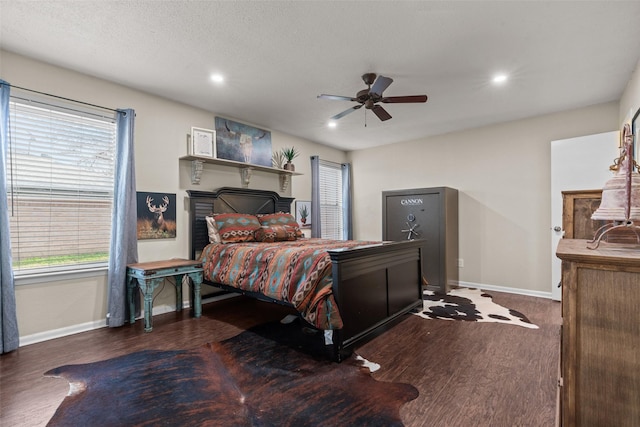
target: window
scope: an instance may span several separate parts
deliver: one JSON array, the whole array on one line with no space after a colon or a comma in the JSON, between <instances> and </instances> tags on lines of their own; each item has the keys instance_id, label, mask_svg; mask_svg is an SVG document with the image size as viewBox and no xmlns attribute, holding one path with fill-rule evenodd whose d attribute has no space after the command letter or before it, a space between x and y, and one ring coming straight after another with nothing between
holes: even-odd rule
<instances>
[{"instance_id":1,"label":"window","mask_svg":"<svg viewBox=\"0 0 640 427\"><path fill-rule=\"evenodd\" d=\"M329 162L321 161L319 165L320 210L321 222L321 233L323 238L342 240L344 227L343 218L343 195L342 174L341 165Z\"/></svg>"},{"instance_id":2,"label":"window","mask_svg":"<svg viewBox=\"0 0 640 427\"><path fill-rule=\"evenodd\" d=\"M16 276L67 270L76 270L106 265L109 254L114 178L116 127L114 119L83 108L58 106L11 96L9 112L9 146L6 169L13 266Z\"/></svg>"},{"instance_id":3,"label":"window","mask_svg":"<svg viewBox=\"0 0 640 427\"><path fill-rule=\"evenodd\" d=\"M311 156L312 206L311 216L312 237L320 237L332 239L352 239L351 188L351 165L347 163L340 164L322 160L317 156Z\"/></svg>"}]
</instances>

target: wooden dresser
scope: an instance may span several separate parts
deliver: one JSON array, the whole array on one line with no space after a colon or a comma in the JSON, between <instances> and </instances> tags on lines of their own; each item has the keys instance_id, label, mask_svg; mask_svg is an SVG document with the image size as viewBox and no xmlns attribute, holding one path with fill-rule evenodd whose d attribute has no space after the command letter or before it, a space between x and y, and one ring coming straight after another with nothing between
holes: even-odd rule
<instances>
[{"instance_id":1,"label":"wooden dresser","mask_svg":"<svg viewBox=\"0 0 640 427\"><path fill-rule=\"evenodd\" d=\"M556 254L562 261L562 314L560 400L561 426L598 426L635 427L640 426L640 246L608 243L602 243L598 249L593 250L587 249L587 239L560 239Z\"/></svg>"}]
</instances>

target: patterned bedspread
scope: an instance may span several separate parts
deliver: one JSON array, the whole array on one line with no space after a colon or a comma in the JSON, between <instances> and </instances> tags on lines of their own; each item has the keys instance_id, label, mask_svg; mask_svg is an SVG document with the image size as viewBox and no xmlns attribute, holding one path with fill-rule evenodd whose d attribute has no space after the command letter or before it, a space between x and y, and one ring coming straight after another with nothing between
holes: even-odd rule
<instances>
[{"instance_id":1,"label":"patterned bedspread","mask_svg":"<svg viewBox=\"0 0 640 427\"><path fill-rule=\"evenodd\" d=\"M320 329L340 329L343 325L332 291L331 261L327 250L343 250L372 245L381 242L349 241L339 241L313 238L293 241L270 243L251 242L224 244L210 244L204 250L201 257L204 267L204 280L227 285L243 290L256 292L276 300L291 303L309 323Z\"/></svg>"}]
</instances>

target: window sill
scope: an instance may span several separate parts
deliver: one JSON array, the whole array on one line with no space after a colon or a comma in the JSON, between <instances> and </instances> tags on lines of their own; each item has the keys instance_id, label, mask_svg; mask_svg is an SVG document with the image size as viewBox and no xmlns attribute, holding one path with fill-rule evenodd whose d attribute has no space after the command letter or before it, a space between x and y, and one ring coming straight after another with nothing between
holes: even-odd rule
<instances>
[{"instance_id":1,"label":"window sill","mask_svg":"<svg viewBox=\"0 0 640 427\"><path fill-rule=\"evenodd\" d=\"M73 270L59 271L54 271L35 273L15 273L14 280L16 286L62 281L76 279L106 275L108 269L107 265L103 265L99 266L88 266L84 268L78 268Z\"/></svg>"}]
</instances>

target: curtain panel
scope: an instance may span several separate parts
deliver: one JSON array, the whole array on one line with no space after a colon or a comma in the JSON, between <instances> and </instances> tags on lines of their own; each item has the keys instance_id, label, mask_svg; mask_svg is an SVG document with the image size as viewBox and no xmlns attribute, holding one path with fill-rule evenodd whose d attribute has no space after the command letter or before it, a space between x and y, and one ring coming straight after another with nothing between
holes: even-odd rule
<instances>
[{"instance_id":1,"label":"curtain panel","mask_svg":"<svg viewBox=\"0 0 640 427\"><path fill-rule=\"evenodd\" d=\"M19 347L19 334L17 322L14 279L12 264L9 219L6 184L6 174L7 156L9 141L9 108L10 86L7 82L0 80L0 199L4 208L0 209L0 251L1 255L0 272L0 353L11 352Z\"/></svg>"},{"instance_id":2,"label":"curtain panel","mask_svg":"<svg viewBox=\"0 0 640 427\"><path fill-rule=\"evenodd\" d=\"M118 110L116 121L117 128L116 157L114 180L114 194L108 277L107 326L112 327L122 326L128 318L128 309L126 287L126 266L130 263L136 263L138 260L136 223L137 219L134 146L134 128L135 112L131 109Z\"/></svg>"},{"instance_id":3,"label":"curtain panel","mask_svg":"<svg viewBox=\"0 0 640 427\"><path fill-rule=\"evenodd\" d=\"M343 240L353 240L352 213L352 202L351 179L351 163L341 163L342 179L343 214Z\"/></svg>"},{"instance_id":4,"label":"curtain panel","mask_svg":"<svg viewBox=\"0 0 640 427\"><path fill-rule=\"evenodd\" d=\"M320 201L320 175L319 171L320 165L320 161L319 156L311 156L311 177L312 181L311 214L311 237L317 238L321 237L321 224Z\"/></svg>"}]
</instances>

